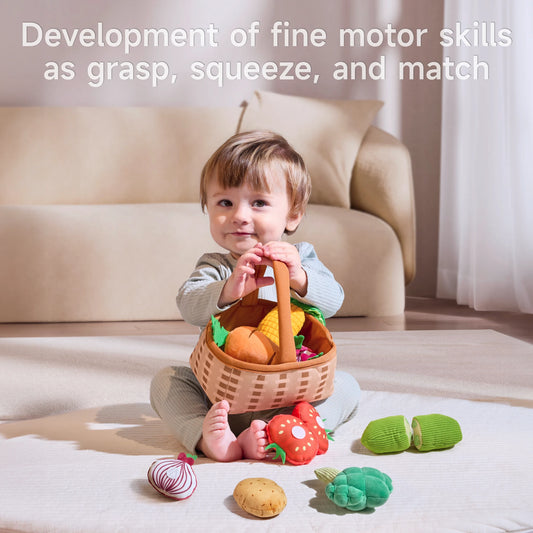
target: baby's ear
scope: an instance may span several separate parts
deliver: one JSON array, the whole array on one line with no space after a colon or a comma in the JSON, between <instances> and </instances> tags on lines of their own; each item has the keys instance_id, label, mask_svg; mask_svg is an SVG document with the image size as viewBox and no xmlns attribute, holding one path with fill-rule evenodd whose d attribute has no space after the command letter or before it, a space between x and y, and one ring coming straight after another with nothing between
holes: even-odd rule
<instances>
[{"instance_id":1,"label":"baby's ear","mask_svg":"<svg viewBox=\"0 0 533 533\"><path fill-rule=\"evenodd\" d=\"M304 214L305 213L301 212L296 214L290 215L288 216L285 231L287 234L291 234L295 232L299 225L303 217Z\"/></svg>"}]
</instances>

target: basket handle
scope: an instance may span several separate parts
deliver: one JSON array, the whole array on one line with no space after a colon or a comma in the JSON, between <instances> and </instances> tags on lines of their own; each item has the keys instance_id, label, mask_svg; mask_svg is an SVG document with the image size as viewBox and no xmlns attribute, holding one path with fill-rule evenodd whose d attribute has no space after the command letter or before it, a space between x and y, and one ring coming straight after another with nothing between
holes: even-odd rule
<instances>
[{"instance_id":1,"label":"basket handle","mask_svg":"<svg viewBox=\"0 0 533 533\"><path fill-rule=\"evenodd\" d=\"M279 332L280 345L279 350L274 357L271 364L279 364L296 362L296 352L291 322L290 284L289 270L286 264L280 261L273 261L273 268L276 285L276 292L278 304Z\"/></svg>"},{"instance_id":2,"label":"basket handle","mask_svg":"<svg viewBox=\"0 0 533 533\"><path fill-rule=\"evenodd\" d=\"M278 306L278 322L280 343L278 352L275 355L271 363L272 364L292 363L296 362L296 352L291 322L290 283L289 271L287 266L284 262L273 260L272 265L276 287L276 294ZM257 304L258 298L258 290L256 289L241 299L241 306L253 306ZM260 265L256 267L256 277L260 277L264 275L265 265Z\"/></svg>"},{"instance_id":3,"label":"basket handle","mask_svg":"<svg viewBox=\"0 0 533 533\"><path fill-rule=\"evenodd\" d=\"M241 306L253 306L257 305L259 289L257 289L244 296L241 300ZM255 278L259 278L263 276L266 269L266 265L256 265L255 268Z\"/></svg>"}]
</instances>

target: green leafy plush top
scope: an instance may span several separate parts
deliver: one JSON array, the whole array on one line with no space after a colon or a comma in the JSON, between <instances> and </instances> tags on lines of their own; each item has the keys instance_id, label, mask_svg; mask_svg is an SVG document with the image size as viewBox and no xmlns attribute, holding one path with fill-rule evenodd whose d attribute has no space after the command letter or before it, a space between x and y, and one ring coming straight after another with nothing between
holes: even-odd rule
<instances>
[{"instance_id":1,"label":"green leafy plush top","mask_svg":"<svg viewBox=\"0 0 533 533\"><path fill-rule=\"evenodd\" d=\"M212 315L211 318L212 331L213 335L213 339L216 345L221 348L225 345L226 339L229 333L220 323L220 322L216 317Z\"/></svg>"},{"instance_id":2,"label":"green leafy plush top","mask_svg":"<svg viewBox=\"0 0 533 533\"><path fill-rule=\"evenodd\" d=\"M303 309L307 313L316 318L321 324L325 326L325 319L323 314L321 310L317 307L306 304L295 299L291 297L291 303Z\"/></svg>"}]
</instances>

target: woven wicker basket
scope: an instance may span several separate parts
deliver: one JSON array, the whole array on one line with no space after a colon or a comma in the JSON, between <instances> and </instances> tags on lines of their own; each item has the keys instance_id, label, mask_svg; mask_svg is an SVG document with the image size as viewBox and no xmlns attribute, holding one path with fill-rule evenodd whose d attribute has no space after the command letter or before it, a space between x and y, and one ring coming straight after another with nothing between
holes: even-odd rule
<instances>
[{"instance_id":1,"label":"woven wicker basket","mask_svg":"<svg viewBox=\"0 0 533 533\"><path fill-rule=\"evenodd\" d=\"M225 399L230 403L230 413L234 414L289 406L303 400L311 402L324 399L332 395L336 358L336 348L330 333L317 319L306 313L301 333L305 336L305 344L316 353L324 352L320 357L302 362L297 361L291 324L289 271L284 263L274 261L273 265L279 311L280 347L271 364L266 365L244 362L229 356L214 343L211 324L207 325L190 357L190 366L210 400L214 403ZM277 303L258 298L258 291L254 291L217 317L224 328L231 330L238 326L257 326L263 318Z\"/></svg>"}]
</instances>

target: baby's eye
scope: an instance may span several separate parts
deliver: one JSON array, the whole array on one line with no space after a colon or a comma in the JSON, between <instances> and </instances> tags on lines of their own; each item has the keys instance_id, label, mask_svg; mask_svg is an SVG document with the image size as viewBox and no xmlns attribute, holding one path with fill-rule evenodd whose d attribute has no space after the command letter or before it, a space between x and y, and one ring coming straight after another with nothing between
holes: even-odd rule
<instances>
[{"instance_id":1,"label":"baby's eye","mask_svg":"<svg viewBox=\"0 0 533 533\"><path fill-rule=\"evenodd\" d=\"M260 199L253 201L253 206L256 207L260 207L258 208L265 207L267 204L268 203L264 200Z\"/></svg>"},{"instance_id":2,"label":"baby's eye","mask_svg":"<svg viewBox=\"0 0 533 533\"><path fill-rule=\"evenodd\" d=\"M218 204L222 207L230 207L232 206L232 202L230 200L226 199L223 199L218 202Z\"/></svg>"}]
</instances>

